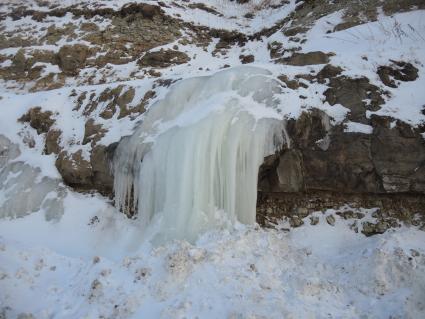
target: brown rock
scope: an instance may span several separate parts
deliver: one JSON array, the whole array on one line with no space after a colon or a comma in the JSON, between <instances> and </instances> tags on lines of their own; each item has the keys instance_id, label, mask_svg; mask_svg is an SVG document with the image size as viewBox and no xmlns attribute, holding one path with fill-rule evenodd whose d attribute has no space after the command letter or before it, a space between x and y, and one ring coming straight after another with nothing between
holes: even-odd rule
<instances>
[{"instance_id":1,"label":"brown rock","mask_svg":"<svg viewBox=\"0 0 425 319\"><path fill-rule=\"evenodd\" d=\"M165 50L161 49L160 51L146 53L138 62L139 65L145 67L163 68L168 67L173 65L187 63L190 59L187 54L179 51L169 49Z\"/></svg>"},{"instance_id":2,"label":"brown rock","mask_svg":"<svg viewBox=\"0 0 425 319\"><path fill-rule=\"evenodd\" d=\"M21 117L18 121L23 122L28 122L32 128L36 129L38 134L47 133L52 125L54 124L54 119L51 118L52 114L52 112L48 111L43 112L41 111L41 107L32 107L26 114Z\"/></svg>"},{"instance_id":3,"label":"brown rock","mask_svg":"<svg viewBox=\"0 0 425 319\"><path fill-rule=\"evenodd\" d=\"M275 41L272 41L274 42L268 44L268 48L270 52L270 56L272 59L276 59L281 57L283 53L283 44L279 42Z\"/></svg>"},{"instance_id":4,"label":"brown rock","mask_svg":"<svg viewBox=\"0 0 425 319\"><path fill-rule=\"evenodd\" d=\"M31 89L30 92L35 92L43 90L44 91L56 89L63 87L65 83L65 77L62 73L57 76L54 75L56 74L51 73L46 76L39 79Z\"/></svg>"},{"instance_id":5,"label":"brown rock","mask_svg":"<svg viewBox=\"0 0 425 319\"><path fill-rule=\"evenodd\" d=\"M399 61L392 61L392 65L378 67L377 72L382 82L388 87L397 88L398 86L395 80L402 81L415 81L418 77L418 69L410 63Z\"/></svg>"},{"instance_id":6,"label":"brown rock","mask_svg":"<svg viewBox=\"0 0 425 319\"><path fill-rule=\"evenodd\" d=\"M85 66L85 63L89 55L89 49L86 45L77 44L75 45L66 45L61 47L57 55L58 64L61 69L65 74L73 76L78 74L79 70Z\"/></svg>"},{"instance_id":7,"label":"brown rock","mask_svg":"<svg viewBox=\"0 0 425 319\"><path fill-rule=\"evenodd\" d=\"M383 221L380 221L376 224L375 224L368 222L364 222L362 223L363 227L362 233L368 237L373 235L380 234L384 233L390 226L387 222Z\"/></svg>"},{"instance_id":8,"label":"brown rock","mask_svg":"<svg viewBox=\"0 0 425 319\"><path fill-rule=\"evenodd\" d=\"M16 73L24 73L27 68L27 61L25 55L25 51L22 49L20 49L15 55L12 59L12 61L13 71Z\"/></svg>"},{"instance_id":9,"label":"brown rock","mask_svg":"<svg viewBox=\"0 0 425 319\"><path fill-rule=\"evenodd\" d=\"M320 51L312 51L314 52L302 53L295 53L290 57L277 60L278 63L286 64L296 66L301 66L319 64L325 64L329 62L329 55Z\"/></svg>"},{"instance_id":10,"label":"brown rock","mask_svg":"<svg viewBox=\"0 0 425 319\"><path fill-rule=\"evenodd\" d=\"M333 66L334 65L328 64L322 69L322 70L318 72L317 77L319 83L325 83L325 79L330 79L336 77L341 74L341 73L343 70L342 68Z\"/></svg>"},{"instance_id":11,"label":"brown rock","mask_svg":"<svg viewBox=\"0 0 425 319\"><path fill-rule=\"evenodd\" d=\"M70 154L66 151L62 151L59 155L57 159L55 164L63 179L66 184L73 187L84 190L92 188L92 167L89 161L85 160L82 156L82 150L80 150L75 153Z\"/></svg>"},{"instance_id":12,"label":"brown rock","mask_svg":"<svg viewBox=\"0 0 425 319\"><path fill-rule=\"evenodd\" d=\"M58 155L61 150L59 143L60 137L62 133L61 130L56 129L53 129L49 130L46 136L45 147L44 153L48 155L53 153Z\"/></svg>"},{"instance_id":13,"label":"brown rock","mask_svg":"<svg viewBox=\"0 0 425 319\"><path fill-rule=\"evenodd\" d=\"M120 113L118 117L119 119L128 115L131 113L131 109L130 111L127 106L133 101L135 94L135 89L131 86L128 90L118 97L116 101L120 109Z\"/></svg>"},{"instance_id":14,"label":"brown rock","mask_svg":"<svg viewBox=\"0 0 425 319\"><path fill-rule=\"evenodd\" d=\"M294 228L302 226L304 223L304 221L300 218L297 216L292 216L289 221L290 226Z\"/></svg>"},{"instance_id":15,"label":"brown rock","mask_svg":"<svg viewBox=\"0 0 425 319\"><path fill-rule=\"evenodd\" d=\"M242 64L246 64L254 62L255 58L254 55L240 55L239 58L242 63Z\"/></svg>"},{"instance_id":16,"label":"brown rock","mask_svg":"<svg viewBox=\"0 0 425 319\"><path fill-rule=\"evenodd\" d=\"M308 28L302 27L295 27L287 29L283 32L285 36L289 37L294 36L300 33L304 33L308 31Z\"/></svg>"},{"instance_id":17,"label":"brown rock","mask_svg":"<svg viewBox=\"0 0 425 319\"><path fill-rule=\"evenodd\" d=\"M145 18L147 18L152 19L155 15L159 15L163 12L161 8L159 6L143 3L131 3L123 6L120 11L121 15L125 17L125 16L132 15L139 13Z\"/></svg>"},{"instance_id":18,"label":"brown rock","mask_svg":"<svg viewBox=\"0 0 425 319\"><path fill-rule=\"evenodd\" d=\"M331 127L329 120L321 111L315 110L309 113L303 113L296 121L290 120L287 124L287 132L291 139L291 148L267 159L267 165L260 166L258 189L263 192L286 193L309 192L329 192L347 194L381 194L386 193L425 194L425 143L419 129L413 128L399 121L392 129L390 125L392 119L375 116L371 118L373 130L372 134L344 132L342 125Z\"/></svg>"},{"instance_id":19,"label":"brown rock","mask_svg":"<svg viewBox=\"0 0 425 319\"><path fill-rule=\"evenodd\" d=\"M95 144L103 137L106 131L107 130L103 129L101 124L95 124L94 119L89 118L86 122L85 125L85 129L83 141L83 145L84 145L91 142Z\"/></svg>"},{"instance_id":20,"label":"brown rock","mask_svg":"<svg viewBox=\"0 0 425 319\"><path fill-rule=\"evenodd\" d=\"M299 89L298 88L302 85L300 85L299 81L295 80L290 80L287 75L282 75L278 77L278 79L285 83L287 87L293 90Z\"/></svg>"},{"instance_id":21,"label":"brown rock","mask_svg":"<svg viewBox=\"0 0 425 319\"><path fill-rule=\"evenodd\" d=\"M222 16L222 14L215 10L215 9L208 6L203 3L191 3L193 4L189 4L189 8L194 9L199 9L215 15Z\"/></svg>"},{"instance_id":22,"label":"brown rock","mask_svg":"<svg viewBox=\"0 0 425 319\"><path fill-rule=\"evenodd\" d=\"M368 79L364 77L360 78L351 78L344 76L340 76L338 77L330 78L329 88L324 93L327 102L331 105L340 104L349 109L350 109L350 113L348 117L351 121L364 123L368 125L368 121L366 117L366 111L377 111L384 102L382 96L384 93L377 86L370 84ZM368 105L365 100L371 100Z\"/></svg>"},{"instance_id":23,"label":"brown rock","mask_svg":"<svg viewBox=\"0 0 425 319\"><path fill-rule=\"evenodd\" d=\"M80 29L85 32L94 32L99 30L99 28L95 23L89 22L85 22L81 24Z\"/></svg>"},{"instance_id":24,"label":"brown rock","mask_svg":"<svg viewBox=\"0 0 425 319\"><path fill-rule=\"evenodd\" d=\"M394 129L389 126L389 118L385 119L374 116L372 123L374 127L374 133L371 139L371 154L377 174L381 177L384 190L391 193L408 192L416 192L425 193L425 142L418 130L413 128L407 128L405 124L398 121Z\"/></svg>"},{"instance_id":25,"label":"brown rock","mask_svg":"<svg viewBox=\"0 0 425 319\"><path fill-rule=\"evenodd\" d=\"M97 189L101 193L106 196L112 197L113 193L113 176L112 165L114 153L118 143L114 143L109 146L99 145L95 146L92 151L90 161L92 169L92 176L93 188Z\"/></svg>"}]
</instances>

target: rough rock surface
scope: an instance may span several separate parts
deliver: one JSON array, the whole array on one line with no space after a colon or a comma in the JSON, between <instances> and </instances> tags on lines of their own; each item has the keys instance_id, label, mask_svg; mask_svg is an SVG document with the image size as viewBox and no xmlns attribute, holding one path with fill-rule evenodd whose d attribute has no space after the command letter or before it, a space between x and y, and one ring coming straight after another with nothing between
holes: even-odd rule
<instances>
[{"instance_id":1,"label":"rough rock surface","mask_svg":"<svg viewBox=\"0 0 425 319\"><path fill-rule=\"evenodd\" d=\"M281 155L275 157L274 170L269 169L266 175L260 171L259 189L263 191L276 192L296 192L323 191L353 193L371 193L375 194L392 193L412 193L425 194L424 184L425 180L425 143L419 131L397 120L395 126L391 127L392 118L372 117L373 134L350 132L344 132L342 125L331 127L327 127L325 114L317 109L312 112L305 113L296 121L288 121L288 133L291 138L293 147L288 150L284 150Z\"/></svg>"},{"instance_id":2,"label":"rough rock surface","mask_svg":"<svg viewBox=\"0 0 425 319\"><path fill-rule=\"evenodd\" d=\"M355 122L366 123L370 122L366 118L366 111L377 111L384 102L382 95L384 94L377 86L370 84L368 79L364 77L358 78L351 78L344 76L339 76L330 78L329 88L324 93L327 102L331 105L340 104L349 109L350 109L349 119ZM328 76L322 73L318 76ZM365 101L371 101L368 103Z\"/></svg>"},{"instance_id":3,"label":"rough rock surface","mask_svg":"<svg viewBox=\"0 0 425 319\"><path fill-rule=\"evenodd\" d=\"M80 70L84 66L88 56L89 56L89 47L79 44L77 44L72 46L68 45L61 47L58 53L58 64L64 73L68 75L74 75L78 74L79 68Z\"/></svg>"},{"instance_id":4,"label":"rough rock surface","mask_svg":"<svg viewBox=\"0 0 425 319\"><path fill-rule=\"evenodd\" d=\"M66 184L78 190L83 191L98 190L101 194L112 197L113 179L111 171L111 166L113 155L116 145L113 144L108 147L101 145L95 146L88 160L84 158L81 150L71 154L66 151L62 151L58 156L56 162L56 166Z\"/></svg>"},{"instance_id":5,"label":"rough rock surface","mask_svg":"<svg viewBox=\"0 0 425 319\"><path fill-rule=\"evenodd\" d=\"M186 53L180 52L176 50L165 50L161 49L160 51L150 52L145 54L138 62L139 65L147 67L153 67L162 68L177 64L181 64L186 63L190 60Z\"/></svg>"},{"instance_id":6,"label":"rough rock surface","mask_svg":"<svg viewBox=\"0 0 425 319\"><path fill-rule=\"evenodd\" d=\"M291 224L300 226L298 219L306 218L313 205L317 210L343 203L343 199L362 202L357 196L367 196L369 205L385 206L378 203L384 196L386 201L393 199L395 207L423 208L423 202L412 199L425 194L425 180L424 125L413 128L400 120L369 114L380 110L402 82L415 82L420 75L420 65L418 61L395 59L374 65L372 72L376 72L376 79L366 75L350 78L351 70L338 62L330 48L303 50L307 34L320 18L341 10L341 20L326 27L328 35L378 19L379 10L388 15L425 7L421 0L392 1L362 0L333 2L332 1L296 1L296 9L285 18L274 25L250 34L238 29L217 29L186 21L177 15L170 15L166 9L174 5L222 18L219 7L215 8L199 3L131 3L115 8L78 5L49 7L39 1L40 11L24 5L14 8L8 16L15 22L27 20L40 23L40 29L31 36L25 26L5 30L0 36L0 49L8 49L0 55L0 77L8 88L22 85L24 92L56 89L66 85L74 87L69 97L75 105L72 110L81 121L82 136L71 139L54 124L57 114L40 107L32 107L20 120L35 129L44 143L41 152L57 155L56 165L66 183L82 191L98 190L103 194L112 195L112 177L110 167L115 145L101 145L103 137L108 134L108 124L115 121L140 119L151 99L157 96L158 87L167 87L181 77L170 77L166 70L185 63L197 71L230 66L229 54L235 54L237 63L270 63L281 69L277 73L282 86L298 96L306 111L296 120L288 120L287 127L292 147L265 159L259 174L259 215L267 213L267 201L269 196L276 207L270 215L283 215L289 211L294 217ZM346 119L337 125L331 125L333 119L309 103L305 91L310 91L317 84L326 86L321 101L335 107L341 105L349 110ZM370 134L347 131L348 122L360 123L370 129ZM142 91L131 83L147 78L154 79ZM204 53L212 56L213 64L206 66L198 64ZM22 134L23 142L30 147L36 147L36 138ZM68 14L73 18L61 25L51 24L51 19L61 18ZM258 46L271 55L260 56L253 48ZM283 71L300 68L299 74ZM319 194L327 199L315 201ZM254 12L249 14L249 19L256 18Z\"/></svg>"},{"instance_id":7,"label":"rough rock surface","mask_svg":"<svg viewBox=\"0 0 425 319\"><path fill-rule=\"evenodd\" d=\"M418 69L410 63L408 63L401 61L391 61L392 65L378 67L377 72L382 82L388 87L397 88L398 86L395 80L402 81L415 81L418 77Z\"/></svg>"},{"instance_id":8,"label":"rough rock surface","mask_svg":"<svg viewBox=\"0 0 425 319\"><path fill-rule=\"evenodd\" d=\"M58 155L61 149L59 143L60 137L62 132L60 130L56 129L52 129L47 132L46 137L45 144L45 148L44 152L48 155L53 153Z\"/></svg>"},{"instance_id":9,"label":"rough rock surface","mask_svg":"<svg viewBox=\"0 0 425 319\"><path fill-rule=\"evenodd\" d=\"M301 66L319 64L325 64L329 62L329 58L328 54L326 54L320 51L313 51L315 52L301 53L295 53L290 57L277 60L277 62L290 65L297 66Z\"/></svg>"},{"instance_id":10,"label":"rough rock surface","mask_svg":"<svg viewBox=\"0 0 425 319\"><path fill-rule=\"evenodd\" d=\"M47 133L52 125L54 124L54 119L51 118L53 114L49 111L43 112L40 107L35 107L30 109L27 113L20 118L19 121L24 122L28 122L32 128L36 129L36 130L38 134Z\"/></svg>"}]
</instances>

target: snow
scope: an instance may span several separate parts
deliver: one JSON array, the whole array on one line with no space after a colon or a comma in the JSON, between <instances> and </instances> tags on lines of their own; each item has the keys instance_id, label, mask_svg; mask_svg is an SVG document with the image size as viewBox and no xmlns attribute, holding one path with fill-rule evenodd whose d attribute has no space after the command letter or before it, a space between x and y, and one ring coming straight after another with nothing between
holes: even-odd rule
<instances>
[{"instance_id":1,"label":"snow","mask_svg":"<svg viewBox=\"0 0 425 319\"><path fill-rule=\"evenodd\" d=\"M366 134L372 134L373 130L373 128L372 126L361 123L349 121L345 123L344 124L345 127L344 132L354 132Z\"/></svg>"},{"instance_id":2,"label":"snow","mask_svg":"<svg viewBox=\"0 0 425 319\"><path fill-rule=\"evenodd\" d=\"M278 225L277 229L262 229L253 223L253 212L239 208L241 218L233 218L223 210L211 209L208 216L216 224L214 229L198 229L188 238L153 245L142 236L140 220L128 219L114 208L110 200L97 194L80 194L63 185L56 169L54 155L42 155L45 136L36 134L34 129L16 120L34 105L53 112L54 128L62 129L61 146L72 153L80 149L87 159L90 146L81 143L87 118L81 111L74 111L76 97L70 97L73 89L77 97L84 92L98 96L103 90L121 85L135 88L134 107L148 90L155 88L156 95L147 107L154 113L167 107L171 97L176 100L188 98L187 89L167 96L176 87L186 87L190 81L197 90L206 80L205 91L212 90L211 95L187 104L188 113L179 109L167 119L160 114L153 122L153 160L145 169L145 175L160 162L167 151L176 155L166 165L186 163L182 168L202 171L198 160L184 161L188 150L205 151L200 142L207 140L206 135L226 131L216 123L226 126L232 138L217 133L223 144L242 143L246 154L254 154L252 161L257 166L256 157L265 151L249 143L258 143L275 119L295 118L312 107L323 109L332 124L344 123L346 132L371 133L371 126L345 120L349 110L341 105L329 105L322 97L327 85L305 82L310 87L291 90L283 85L275 95L276 99L260 103L250 91L261 91L255 78L236 89L230 87L229 75L241 72L239 54L253 54L255 74L270 84L260 100L264 99L276 86L277 77L283 74L293 80L297 74L316 74L323 66L297 67L272 63L267 45L275 41L282 43L286 50L300 45L302 52L319 51L334 52L331 63L344 69L343 74L352 77L368 77L370 81L390 94L381 109L367 114L387 115L414 125L425 122L423 113L425 66L424 9L387 16L381 13L376 21L342 31L329 33L342 20L342 11L322 17L305 36L307 43L292 43L279 31L267 38L248 41L243 47L233 46L221 54L212 55L218 40L214 38L205 50L193 44L170 43L152 50L171 48L176 44L193 59L189 63L162 69L162 78L178 82L173 87L157 86L156 79L136 69L136 61L121 65L107 65L111 70L104 74L94 67L81 70L79 78L67 80L64 88L29 94L30 86L3 80L0 89L0 217L0 317L14 318L23 313L31 313L36 318L294 318L423 318L425 311L425 233L406 225L369 238L350 229L351 223L336 216L335 226L328 225L325 218L336 211L314 212L320 223L312 227L307 216L302 227L286 232L287 225ZM280 8L256 10L252 7L220 0L198 0L222 12L222 17L198 9L188 10L186 0L167 3L166 13L197 24L252 34L287 17L295 8L295 0ZM419 69L419 78L413 82L402 82L397 89L385 87L376 74L377 66L388 64L390 59L409 62ZM108 131L99 143L108 145L131 133L148 114L130 118L101 119L100 114L105 102L90 116ZM77 25L92 20L67 16L63 19L51 17L40 23L28 18L14 21L7 17L1 22L4 33L27 28L26 36L43 33L52 23L61 28L70 21ZM59 0L50 2L60 6L81 5L110 7L118 10L128 0L94 1ZM250 208L256 197L251 181L243 185L245 195L237 201ZM77 39L69 42L64 39L54 45L39 43L29 48L57 51L61 44L88 43ZM357 223L360 233L364 221L374 221L371 210L359 209L367 215ZM36 1L19 1L34 10L48 10ZM60 72L58 67L44 62L43 74ZM194 194L204 188L203 183L195 183L184 192ZM195 142L196 147L181 148L178 142L184 139ZM3 55L14 55L20 47L0 49ZM106 19L101 22L91 19L103 30L112 22ZM176 181L185 174L183 169L168 177ZM232 102L236 103L231 115L222 110ZM34 139L35 147L30 149L24 139ZM0 67L11 67L12 63L9 56ZM86 85L85 79L92 75L95 85ZM325 149L329 136L318 142ZM171 207L168 211L169 223L174 222ZM217 74L227 63L231 68ZM241 225L236 220L247 221L252 225ZM5 4L0 10L7 13L9 5ZM243 16L254 13L252 20ZM107 84L99 84L106 77ZM27 192L29 185L35 191Z\"/></svg>"},{"instance_id":3,"label":"snow","mask_svg":"<svg viewBox=\"0 0 425 319\"><path fill-rule=\"evenodd\" d=\"M65 214L59 222L48 224L38 212L20 220L0 221L0 294L0 304L7 305L6 314L12 318L20 313L31 313L37 318L77 318L103 316L109 318L215 318L219 317L238 318L304 318L308 317L321 318L420 318L424 311L425 289L425 232L406 227L377 236L367 238L348 229L347 222L337 217L334 228L327 224L324 217L330 214L315 213L321 218L317 226L306 225L286 233L281 231L237 224L232 228L207 232L194 245L182 240L153 248L147 245L135 247L131 242L137 230L133 222L111 212L99 199L72 195L67 204Z\"/></svg>"},{"instance_id":4,"label":"snow","mask_svg":"<svg viewBox=\"0 0 425 319\"><path fill-rule=\"evenodd\" d=\"M303 52L322 50L326 47L326 52L332 52L336 54L331 59L331 64L341 66L344 70L343 74L353 77L367 76L373 84L377 85L390 92L390 97L379 111L373 112L367 111L368 116L374 114L390 116L416 126L425 121L425 115L421 113L425 96L423 91L425 71L425 40L422 35L425 34L425 24L424 20L425 10L417 10L411 12L399 13L389 16L379 15L378 21L366 23L349 29L329 34L325 34L326 28L335 24L341 16L339 12L324 17L318 20L315 26L306 35L307 41L302 47ZM419 70L419 81L400 83L398 90L383 86L376 72L377 67L381 65L388 65L390 60L410 62Z\"/></svg>"}]
</instances>

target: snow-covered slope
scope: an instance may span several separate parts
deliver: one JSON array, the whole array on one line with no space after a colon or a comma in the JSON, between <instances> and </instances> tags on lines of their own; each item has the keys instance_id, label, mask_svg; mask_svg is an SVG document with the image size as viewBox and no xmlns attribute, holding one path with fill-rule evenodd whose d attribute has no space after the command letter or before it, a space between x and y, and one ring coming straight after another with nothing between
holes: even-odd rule
<instances>
[{"instance_id":1,"label":"snow-covered slope","mask_svg":"<svg viewBox=\"0 0 425 319\"><path fill-rule=\"evenodd\" d=\"M60 223L53 226L45 224L41 215L35 213L28 219L1 225L0 257L2 261L0 271L1 286L0 299L6 318L14 318L21 313L33 314L34 318L215 318L219 317L236 318L421 318L424 312L425 266L424 232L407 228L368 238L348 230L347 222L338 218L334 227L328 225L321 213L319 225L299 228L287 233L277 230L264 230L240 225L236 229L210 232L201 237L196 245L180 241L153 249L147 246L131 251L123 242L130 241L136 230L127 225L114 214L102 212L99 223L85 224L88 213L66 214ZM45 238L35 238L34 228Z\"/></svg>"},{"instance_id":2,"label":"snow-covered slope","mask_svg":"<svg viewBox=\"0 0 425 319\"><path fill-rule=\"evenodd\" d=\"M343 2L322 1L316 8L309 8L310 1L250 1L242 5L236 1L134 1L136 13L123 10L131 5L127 0L69 1L7 1L0 5L0 300L0 318L380 318L422 318L425 314L425 235L418 225L425 211L400 212L407 222L395 221L385 233L366 238L361 232L372 224L389 228L387 219L381 224L380 210L346 206L325 209L284 221L270 229L243 225L236 220L254 224L257 171L263 157L274 152L271 136L289 120L298 118L305 110L323 110L325 137L314 142L324 151L330 144L329 127L341 125L343 133L370 136L376 132L371 122L372 115L390 116L390 129L404 122L424 134L425 112L425 10L418 1L407 1L402 6L393 1ZM191 208L209 176L203 166L195 167L208 153L204 136L219 138L209 145L217 150L208 167L227 169L225 181L231 180L231 167L244 161L221 158L221 146L235 142L254 168L236 195L233 188L222 197L240 203L222 207L205 195L201 207L227 208L227 212L211 210L204 214L220 222L204 227L180 227L178 240L152 246L139 219L128 218L115 208L107 190L101 196L96 181L99 175L97 151L120 141L122 137L132 135L132 150L114 169L130 170L122 163L132 162L140 150L139 137L146 133L159 144L150 161L130 168L144 166L143 177L168 169L168 178L179 182L187 175L183 169L198 169L201 180L186 189L154 175L140 183L135 176L122 176L121 205L126 195L133 200L130 188L134 181L144 188L158 186L157 207L167 205L168 227L180 219L166 199L185 197ZM367 97L359 116L345 104L332 102L325 92L342 89L331 81L335 78L367 81ZM253 70L271 82L270 87L255 81L227 88L245 70ZM415 79L399 80L390 74L409 65L417 72ZM212 178L215 189L229 184ZM159 3L160 10L138 6ZM379 69L390 73L387 79L379 74ZM323 72L325 65L331 65L330 75ZM351 16L355 4L358 9L359 16ZM158 209L147 211L148 220ZM179 147L181 141L197 143ZM260 103L252 93L262 96ZM401 132L411 138L412 131ZM124 142L119 147L129 149Z\"/></svg>"}]
</instances>

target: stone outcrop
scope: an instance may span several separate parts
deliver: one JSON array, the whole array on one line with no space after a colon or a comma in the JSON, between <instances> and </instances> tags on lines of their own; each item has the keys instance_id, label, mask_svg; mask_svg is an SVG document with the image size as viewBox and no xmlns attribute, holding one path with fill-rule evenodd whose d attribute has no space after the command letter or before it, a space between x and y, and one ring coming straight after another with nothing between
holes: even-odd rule
<instances>
[{"instance_id":1,"label":"stone outcrop","mask_svg":"<svg viewBox=\"0 0 425 319\"><path fill-rule=\"evenodd\" d=\"M292 147L268 158L260 169L259 178L257 212L257 221L265 226L270 220L278 220L286 216L292 226L294 217L304 217L313 211L323 211L329 208L338 209L347 204L356 207L379 208L376 223L367 222L362 224L362 233L368 236L384 232L390 227L399 227L399 221L425 227L425 215L419 221L415 219L415 212L425 212L425 141L418 129L388 117L372 116L371 123L373 130L371 134L344 132L343 124L330 127L323 112L318 109L308 113L303 113L299 119L288 122L288 133L291 139ZM358 224L353 228L358 229Z\"/></svg>"},{"instance_id":2,"label":"stone outcrop","mask_svg":"<svg viewBox=\"0 0 425 319\"><path fill-rule=\"evenodd\" d=\"M291 57L279 59L275 62L296 66L302 66L318 64L325 64L329 62L329 54L324 53L320 51L313 51L315 52L301 53L294 53Z\"/></svg>"},{"instance_id":3,"label":"stone outcrop","mask_svg":"<svg viewBox=\"0 0 425 319\"><path fill-rule=\"evenodd\" d=\"M95 124L95 120L91 118L86 121L85 126L84 136L82 144L84 145L90 143L94 145L103 137L106 131L107 130L103 129L101 124Z\"/></svg>"},{"instance_id":4,"label":"stone outcrop","mask_svg":"<svg viewBox=\"0 0 425 319\"><path fill-rule=\"evenodd\" d=\"M60 172L65 183L76 188L88 188L91 184L92 170L90 162L84 158L82 154L82 150L80 150L72 154L71 154L66 151L62 151L59 155L56 161L56 166L59 172Z\"/></svg>"},{"instance_id":5,"label":"stone outcrop","mask_svg":"<svg viewBox=\"0 0 425 319\"><path fill-rule=\"evenodd\" d=\"M93 148L89 158L84 158L82 150L76 152L71 154L66 151L62 151L58 156L56 162L56 166L62 177L64 182L75 189L81 191L85 191L96 190L106 196L112 196L113 182L113 176L111 170L113 155L116 147L116 143L109 146L98 145Z\"/></svg>"},{"instance_id":6,"label":"stone outcrop","mask_svg":"<svg viewBox=\"0 0 425 319\"><path fill-rule=\"evenodd\" d=\"M349 109L346 120L337 125L332 125L329 117L322 111L314 108L304 113L296 120L289 120L287 126L291 147L267 158L260 169L258 186L259 192L257 210L259 223L265 224L269 220L277 219L288 216L290 225L294 224L294 216L303 218L313 211L323 211L329 208L338 209L347 204L357 207L378 207L376 223L366 222L362 224L362 233L368 236L384 232L389 228L398 226L400 220L417 225L425 225L425 215L421 223L414 220L414 212L425 212L425 141L423 137L423 126L413 127L399 120L387 116L368 115L366 111L378 111L384 102L383 96L389 93L370 83L367 78L351 78L341 75L342 69L331 65L327 65L314 76L307 79L311 82L316 81L329 87L324 93L325 99L330 105L340 104ZM377 72L384 84L389 86L396 81L414 81L417 77L417 69L409 63L391 61L390 65L378 68ZM370 133L347 131L345 124L347 120L370 126ZM300 83L283 75L279 78L290 88L297 89Z\"/></svg>"},{"instance_id":7,"label":"stone outcrop","mask_svg":"<svg viewBox=\"0 0 425 319\"><path fill-rule=\"evenodd\" d=\"M61 69L65 74L70 75L77 75L79 70L85 66L85 63L89 55L89 51L88 47L80 44L77 44L72 46L66 45L60 48L58 55L58 64Z\"/></svg>"},{"instance_id":8,"label":"stone outcrop","mask_svg":"<svg viewBox=\"0 0 425 319\"><path fill-rule=\"evenodd\" d=\"M139 58L138 64L145 67L150 67L163 68L168 67L173 65L187 63L190 59L186 53L175 50L165 50L161 49L161 50L153 52L149 52L144 55L140 60Z\"/></svg>"},{"instance_id":9,"label":"stone outcrop","mask_svg":"<svg viewBox=\"0 0 425 319\"><path fill-rule=\"evenodd\" d=\"M330 127L325 114L319 110L314 110L309 113L303 113L298 120L289 121L287 129L291 140L291 149L285 150L278 156L274 156L274 162L266 167L267 174L260 172L259 190L267 192L280 192L284 193L299 192L328 191L332 192L382 194L395 193L410 193L425 194L425 143L418 129L413 128L404 123L385 117L372 116L373 134L344 132L344 125ZM272 171L269 167L276 167ZM394 127L390 124L395 122Z\"/></svg>"},{"instance_id":10,"label":"stone outcrop","mask_svg":"<svg viewBox=\"0 0 425 319\"><path fill-rule=\"evenodd\" d=\"M57 129L52 129L47 132L46 137L45 144L45 148L44 152L48 155L53 153L58 155L61 150L59 142L60 141L60 137L62 133L61 130Z\"/></svg>"},{"instance_id":11,"label":"stone outcrop","mask_svg":"<svg viewBox=\"0 0 425 319\"><path fill-rule=\"evenodd\" d=\"M118 85L114 87L108 87L99 94L91 94L88 96L86 91L81 92L75 101L75 111L81 111L84 116L90 117L94 114L99 113L100 117L104 119L110 119L116 115L118 119L134 114L136 115L144 113L148 101L155 96L155 92L151 90L147 91L141 100L135 101L135 91L134 87L122 85ZM85 129L85 135L83 144L88 143L90 136L103 130L98 125L87 121ZM77 97L76 93L69 97ZM98 135L97 140L99 140L100 135Z\"/></svg>"},{"instance_id":12,"label":"stone outcrop","mask_svg":"<svg viewBox=\"0 0 425 319\"><path fill-rule=\"evenodd\" d=\"M410 63L402 62L404 61L390 61L393 63L390 65L382 66L378 67L377 72L381 80L386 86L394 88L398 87L397 81L415 81L418 77L418 69Z\"/></svg>"},{"instance_id":13,"label":"stone outcrop","mask_svg":"<svg viewBox=\"0 0 425 319\"><path fill-rule=\"evenodd\" d=\"M344 76L339 76L330 78L329 87L324 93L327 102L331 105L340 104L349 109L350 112L347 118L355 122L365 123L369 123L369 121L366 117L366 111L377 111L384 102L382 95L386 92L382 92L377 86L370 84L368 79L364 77L358 78L351 78Z\"/></svg>"},{"instance_id":14,"label":"stone outcrop","mask_svg":"<svg viewBox=\"0 0 425 319\"><path fill-rule=\"evenodd\" d=\"M111 163L116 145L99 145L107 127L104 120L114 120L126 117L135 118L143 113L148 101L154 97L156 85L169 86L175 79L161 78L158 69L187 63L196 58L179 51L188 44L194 44L207 50L212 42L216 44L212 56L226 56L235 45L242 47L249 41L271 41L267 46L272 62L295 66L326 65L316 74L307 67L303 72L290 78L285 74L278 77L284 87L302 92L313 83L327 85L322 101L332 106L341 105L349 110L347 117L341 124L331 126L332 121L322 110L311 108L296 120L288 120L287 127L292 147L266 158L259 172L258 214L260 222L264 216L289 217L291 226L299 227L311 211L338 207L348 202L369 207L378 207L383 211L398 211L393 214L408 214L419 209L425 210L425 149L423 136L425 124L420 128L415 128L389 117L370 116L369 112L378 111L384 103L384 98L404 81L415 81L418 76L417 62L392 61L377 67L376 71L382 83L372 83L367 77L351 78L343 74L344 69L328 64L333 53L326 51L303 52L302 45L307 39L305 34L320 18L337 11L341 11L341 21L336 25L330 25L326 32L330 34L376 19L380 8L386 16L415 7L424 9L423 0L396 1L356 0L348 7L346 1L336 2L310 0L296 2L296 10L275 25L250 35L241 32L210 28L183 21L177 16L168 16L162 8L173 5L161 1L154 4L130 3L120 8L86 8L77 4L66 8L58 6L45 11L37 11L21 6L9 16L16 21L25 17L47 22L49 17L63 17L68 13L76 18L59 27L50 24L42 34L26 39L24 30L16 30L16 35L7 30L0 35L0 48L23 47L10 54L0 54L0 78L23 84L34 81L33 91L58 88L74 80L80 85L106 83L113 78L108 66L133 62L138 66L122 81L147 76L159 77L142 99L129 84L116 84L98 91L74 91L76 106L74 111L84 118L84 136L80 150L72 153L61 139L62 132L54 124L54 114L37 107L31 109L21 119L45 137L44 154L57 154L56 166L65 183L81 191L96 190L107 196L112 196L113 177L111 171ZM386 218L378 224L364 224L362 230L366 235L383 232L394 223ZM345 126L348 120L370 126L371 133L347 132ZM204 4L187 2L187 7L220 16L217 10ZM240 50L239 59L242 64L256 62L248 46ZM266 38L277 32L283 33L288 41L276 42L280 37ZM100 71L96 75L79 73L84 68ZM335 216L356 216L360 213L337 212ZM327 215L327 222L331 225L335 224L335 218ZM301 103L309 103L309 98L300 94ZM57 46L59 50L50 51L47 45ZM157 49L167 44L173 49ZM319 221L312 215L311 225Z\"/></svg>"},{"instance_id":15,"label":"stone outcrop","mask_svg":"<svg viewBox=\"0 0 425 319\"><path fill-rule=\"evenodd\" d=\"M21 122L25 122L29 123L30 126L36 130L38 134L47 133L52 125L54 124L54 119L52 119L52 112L48 111L43 112L40 107L34 107L30 109L29 109L27 113L22 116L19 120Z\"/></svg>"}]
</instances>

